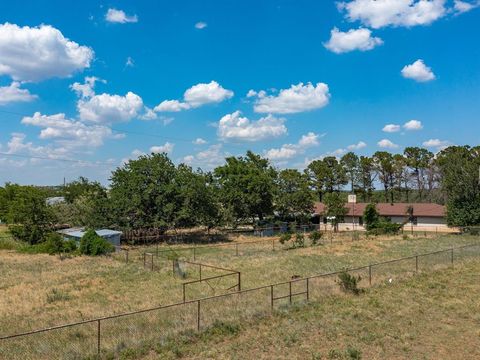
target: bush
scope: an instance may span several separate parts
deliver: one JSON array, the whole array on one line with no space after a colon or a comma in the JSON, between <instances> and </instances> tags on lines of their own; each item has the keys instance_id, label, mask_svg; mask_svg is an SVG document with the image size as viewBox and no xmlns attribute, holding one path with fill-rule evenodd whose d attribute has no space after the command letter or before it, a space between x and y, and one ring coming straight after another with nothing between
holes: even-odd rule
<instances>
[{"instance_id":1,"label":"bush","mask_svg":"<svg viewBox=\"0 0 480 360\"><path fill-rule=\"evenodd\" d=\"M89 255L94 256L107 254L114 251L114 246L98 235L97 235L95 231L90 229L82 236L80 243L80 253L85 255Z\"/></svg>"},{"instance_id":2,"label":"bush","mask_svg":"<svg viewBox=\"0 0 480 360\"><path fill-rule=\"evenodd\" d=\"M292 234L288 232L286 233L285 233L281 235L279 240L281 244L285 244L285 243L290 241L292 237Z\"/></svg>"},{"instance_id":3,"label":"bush","mask_svg":"<svg viewBox=\"0 0 480 360\"><path fill-rule=\"evenodd\" d=\"M339 280L338 282L342 291L349 293L352 293L356 295L360 294L361 290L358 288L358 284L361 280L361 277L352 275L345 271L342 271L338 276Z\"/></svg>"},{"instance_id":4,"label":"bush","mask_svg":"<svg viewBox=\"0 0 480 360\"><path fill-rule=\"evenodd\" d=\"M393 235L398 234L403 225L399 224L393 223L385 219L381 219L383 220L380 220L374 224L372 226L368 232L368 234L375 235Z\"/></svg>"},{"instance_id":5,"label":"bush","mask_svg":"<svg viewBox=\"0 0 480 360\"><path fill-rule=\"evenodd\" d=\"M301 233L296 233L295 240L293 244L293 245L295 248L300 247L305 247L305 238L303 234Z\"/></svg>"},{"instance_id":6,"label":"bush","mask_svg":"<svg viewBox=\"0 0 480 360\"><path fill-rule=\"evenodd\" d=\"M315 230L309 234L309 239L310 239L312 244L315 245L316 245L321 238L322 237L322 233L319 231Z\"/></svg>"},{"instance_id":7,"label":"bush","mask_svg":"<svg viewBox=\"0 0 480 360\"><path fill-rule=\"evenodd\" d=\"M77 250L77 245L75 240L64 240L60 234L56 233L49 233L45 242L41 244L37 245L42 251L40 252L45 252L52 255L52 254L65 253L69 253L73 252Z\"/></svg>"}]
</instances>

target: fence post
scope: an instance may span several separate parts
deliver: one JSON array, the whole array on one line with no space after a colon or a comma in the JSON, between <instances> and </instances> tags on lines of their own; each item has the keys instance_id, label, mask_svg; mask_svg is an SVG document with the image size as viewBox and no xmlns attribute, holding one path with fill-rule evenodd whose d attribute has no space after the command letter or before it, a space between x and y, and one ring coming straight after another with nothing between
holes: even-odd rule
<instances>
[{"instance_id":1,"label":"fence post","mask_svg":"<svg viewBox=\"0 0 480 360\"><path fill-rule=\"evenodd\" d=\"M175 273L175 261L176 260L172 259L172 274L174 277Z\"/></svg>"},{"instance_id":2,"label":"fence post","mask_svg":"<svg viewBox=\"0 0 480 360\"><path fill-rule=\"evenodd\" d=\"M201 281L202 279L202 266L203 265L199 264L199 275Z\"/></svg>"},{"instance_id":3,"label":"fence post","mask_svg":"<svg viewBox=\"0 0 480 360\"><path fill-rule=\"evenodd\" d=\"M273 285L270 286L271 290L271 308L273 311L274 303L274 298L273 294L274 296L273 289Z\"/></svg>"},{"instance_id":4,"label":"fence post","mask_svg":"<svg viewBox=\"0 0 480 360\"><path fill-rule=\"evenodd\" d=\"M454 260L454 248L453 248L449 251L451 251L451 264L453 268Z\"/></svg>"},{"instance_id":5,"label":"fence post","mask_svg":"<svg viewBox=\"0 0 480 360\"><path fill-rule=\"evenodd\" d=\"M193 247L193 260L196 261L196 247Z\"/></svg>"},{"instance_id":6,"label":"fence post","mask_svg":"<svg viewBox=\"0 0 480 360\"><path fill-rule=\"evenodd\" d=\"M158 258L159 252L159 246L157 242L156 247L156 255Z\"/></svg>"},{"instance_id":7,"label":"fence post","mask_svg":"<svg viewBox=\"0 0 480 360\"><path fill-rule=\"evenodd\" d=\"M146 263L146 254L144 251L143 256L143 263L145 269Z\"/></svg>"},{"instance_id":8,"label":"fence post","mask_svg":"<svg viewBox=\"0 0 480 360\"><path fill-rule=\"evenodd\" d=\"M183 296L183 303L187 302L186 301L186 287L185 283L182 284Z\"/></svg>"},{"instance_id":9,"label":"fence post","mask_svg":"<svg viewBox=\"0 0 480 360\"><path fill-rule=\"evenodd\" d=\"M238 244L235 244L236 257L237 255L238 257Z\"/></svg>"},{"instance_id":10,"label":"fence post","mask_svg":"<svg viewBox=\"0 0 480 360\"><path fill-rule=\"evenodd\" d=\"M291 305L292 301L292 281L290 281L289 284L289 302Z\"/></svg>"},{"instance_id":11,"label":"fence post","mask_svg":"<svg viewBox=\"0 0 480 360\"><path fill-rule=\"evenodd\" d=\"M241 274L242 273L238 272L238 291L241 291Z\"/></svg>"},{"instance_id":12,"label":"fence post","mask_svg":"<svg viewBox=\"0 0 480 360\"><path fill-rule=\"evenodd\" d=\"M151 271L154 271L154 254L151 254Z\"/></svg>"},{"instance_id":13,"label":"fence post","mask_svg":"<svg viewBox=\"0 0 480 360\"><path fill-rule=\"evenodd\" d=\"M307 303L309 300L309 278L307 278L306 281L306 291Z\"/></svg>"},{"instance_id":14,"label":"fence post","mask_svg":"<svg viewBox=\"0 0 480 360\"><path fill-rule=\"evenodd\" d=\"M130 262L129 261L129 251L127 248L126 253L126 263Z\"/></svg>"},{"instance_id":15,"label":"fence post","mask_svg":"<svg viewBox=\"0 0 480 360\"><path fill-rule=\"evenodd\" d=\"M416 262L415 266L416 264L416 273L418 273L418 256L419 255L415 256Z\"/></svg>"},{"instance_id":16,"label":"fence post","mask_svg":"<svg viewBox=\"0 0 480 360\"><path fill-rule=\"evenodd\" d=\"M197 331L200 331L200 323L201 315L200 317L201 311L200 300L198 300L197 303Z\"/></svg>"},{"instance_id":17,"label":"fence post","mask_svg":"<svg viewBox=\"0 0 480 360\"><path fill-rule=\"evenodd\" d=\"M275 251L275 241L276 240L272 239L272 251Z\"/></svg>"},{"instance_id":18,"label":"fence post","mask_svg":"<svg viewBox=\"0 0 480 360\"><path fill-rule=\"evenodd\" d=\"M372 283L372 265L369 265L369 284L371 287Z\"/></svg>"},{"instance_id":19,"label":"fence post","mask_svg":"<svg viewBox=\"0 0 480 360\"><path fill-rule=\"evenodd\" d=\"M100 355L101 349L101 327L100 318L97 322L97 354Z\"/></svg>"}]
</instances>

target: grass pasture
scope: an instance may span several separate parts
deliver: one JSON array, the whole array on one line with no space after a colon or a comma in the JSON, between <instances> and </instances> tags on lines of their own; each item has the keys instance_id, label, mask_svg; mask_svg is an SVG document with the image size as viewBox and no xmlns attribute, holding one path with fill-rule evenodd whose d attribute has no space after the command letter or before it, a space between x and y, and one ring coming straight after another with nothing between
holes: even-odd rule
<instances>
[{"instance_id":1,"label":"grass pasture","mask_svg":"<svg viewBox=\"0 0 480 360\"><path fill-rule=\"evenodd\" d=\"M22 254L9 250L0 250L0 319L0 336L51 326L170 304L182 301L182 283L199 277L197 266L186 265L187 279L172 276L171 259L154 256L156 272L143 268L142 251L154 252L152 248L142 248L131 251L128 265L116 257L106 258L75 257L69 258L37 254ZM279 282L288 281L294 277L305 277L337 270L474 243L478 239L464 235L442 235L437 237L387 238L374 238L353 242L347 238L328 244L291 250L277 248L273 252L270 244L265 247L263 243L245 244L258 238L240 237L239 242L243 250L238 255L231 247L197 248L196 261L242 271L242 290ZM135 348L142 344L151 344L158 340L159 333L166 342L169 336L180 331L190 331L196 329L198 309L195 302L178 308L170 308L102 322L102 349L114 349L117 354L125 348ZM201 329L207 329L222 320L237 324L270 314L270 288L202 302ZM27 341L38 341L38 347L47 345L62 352L66 342L70 352L64 354L68 359L76 350L90 355L96 344L96 323L87 323L78 328L58 331L58 336L53 333L36 335ZM414 274L416 263L412 259L398 264L387 264L373 269L373 284L383 286L390 280L396 286L401 276ZM225 293L227 288L234 284L234 279L226 279L224 283L215 280L188 288L187 299L196 299ZM320 300L333 294L341 295L335 277L311 280L310 300ZM439 263L446 269L450 263L449 252L419 259L419 272L431 270ZM17 352L19 358L26 358L22 352L32 348L32 343L19 340L11 345ZM275 286L275 297L281 297L289 293L288 284ZM275 309L281 310L290 302L288 297L275 301ZM356 275L362 276L361 287L368 287L368 273L364 269ZM33 358L49 358L47 347L38 351ZM293 283L292 293L304 291L304 282ZM303 304L305 299L304 295L293 298L292 304ZM218 275L214 270L203 269L203 277ZM459 252L456 257L464 256Z\"/></svg>"}]
</instances>

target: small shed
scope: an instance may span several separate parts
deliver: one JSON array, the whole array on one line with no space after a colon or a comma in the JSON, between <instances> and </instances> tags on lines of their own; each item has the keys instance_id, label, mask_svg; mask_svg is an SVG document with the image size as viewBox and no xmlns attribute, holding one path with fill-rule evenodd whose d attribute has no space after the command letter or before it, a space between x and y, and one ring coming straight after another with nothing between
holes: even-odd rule
<instances>
[{"instance_id":1,"label":"small shed","mask_svg":"<svg viewBox=\"0 0 480 360\"><path fill-rule=\"evenodd\" d=\"M120 246L122 232L114 230L108 229L99 229L95 230L96 234L104 239L116 247L116 248ZM72 239L79 241L87 231L83 228L70 228L57 231L63 236L65 240Z\"/></svg>"}]
</instances>

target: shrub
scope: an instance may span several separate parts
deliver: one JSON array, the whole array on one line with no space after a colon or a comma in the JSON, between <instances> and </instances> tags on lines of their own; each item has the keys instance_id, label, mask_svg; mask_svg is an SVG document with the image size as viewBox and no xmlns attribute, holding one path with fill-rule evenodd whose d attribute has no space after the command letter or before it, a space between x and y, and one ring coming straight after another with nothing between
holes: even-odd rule
<instances>
[{"instance_id":1,"label":"shrub","mask_svg":"<svg viewBox=\"0 0 480 360\"><path fill-rule=\"evenodd\" d=\"M286 233L285 233L281 235L279 240L281 244L285 244L285 243L290 241L292 237L292 234L288 232Z\"/></svg>"},{"instance_id":2,"label":"shrub","mask_svg":"<svg viewBox=\"0 0 480 360\"><path fill-rule=\"evenodd\" d=\"M42 251L39 252L45 252L52 255L52 254L65 253L69 253L73 252L77 250L77 245L75 240L64 240L60 234L56 233L48 234L45 242L41 244L37 245Z\"/></svg>"},{"instance_id":3,"label":"shrub","mask_svg":"<svg viewBox=\"0 0 480 360\"><path fill-rule=\"evenodd\" d=\"M368 232L369 234L374 235L387 235L385 234L391 235L398 234L403 225L399 224L393 223L386 219L381 219L372 226Z\"/></svg>"},{"instance_id":4,"label":"shrub","mask_svg":"<svg viewBox=\"0 0 480 360\"><path fill-rule=\"evenodd\" d=\"M97 235L95 231L90 229L82 236L80 243L80 252L85 255L93 255L91 256L103 255L114 251L114 246L101 237Z\"/></svg>"},{"instance_id":5,"label":"shrub","mask_svg":"<svg viewBox=\"0 0 480 360\"><path fill-rule=\"evenodd\" d=\"M342 291L349 293L352 293L356 295L360 294L361 290L358 288L358 284L361 280L361 277L352 275L345 271L342 271L338 276L339 280L338 282Z\"/></svg>"},{"instance_id":6,"label":"shrub","mask_svg":"<svg viewBox=\"0 0 480 360\"><path fill-rule=\"evenodd\" d=\"M295 240L293 244L294 247L305 247L305 238L303 234L301 233L296 233Z\"/></svg>"},{"instance_id":7,"label":"shrub","mask_svg":"<svg viewBox=\"0 0 480 360\"><path fill-rule=\"evenodd\" d=\"M322 233L319 231L315 230L309 234L309 239L310 239L312 244L315 245L316 245L321 238L322 237Z\"/></svg>"},{"instance_id":8,"label":"shrub","mask_svg":"<svg viewBox=\"0 0 480 360\"><path fill-rule=\"evenodd\" d=\"M47 298L46 300L49 304L54 302L61 301L67 301L71 299L71 297L69 294L55 288L54 288L47 294Z\"/></svg>"}]
</instances>

